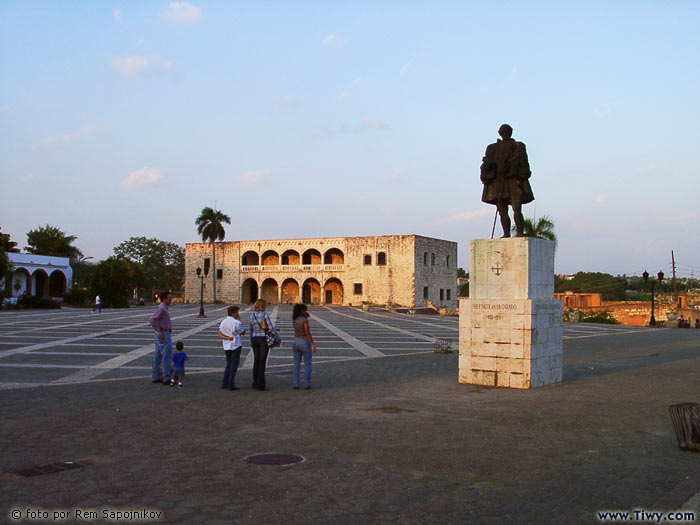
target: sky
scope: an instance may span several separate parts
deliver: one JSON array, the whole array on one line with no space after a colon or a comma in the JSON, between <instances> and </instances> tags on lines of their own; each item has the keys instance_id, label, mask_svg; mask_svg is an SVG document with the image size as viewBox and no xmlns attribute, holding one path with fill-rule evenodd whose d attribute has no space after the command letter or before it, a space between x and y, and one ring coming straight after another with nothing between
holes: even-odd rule
<instances>
[{"instance_id":1,"label":"sky","mask_svg":"<svg viewBox=\"0 0 700 525\"><path fill-rule=\"evenodd\" d=\"M216 207L231 217L225 240L416 234L459 242L459 266L469 269L468 240L490 237L496 207L482 203L479 169L486 145L496 141L499 125L509 123L528 150L535 201L523 207L526 218L551 217L558 239L555 272L599 271L615 274L670 273L673 249L679 277L700 276L700 197L697 152L700 136L700 2L694 1L315 1L116 1L0 1L0 227L24 248L28 231L49 223L78 238L74 244L95 261L108 257L115 246L132 236L154 237L176 243L199 242L194 221L204 206Z\"/></svg>"}]
</instances>

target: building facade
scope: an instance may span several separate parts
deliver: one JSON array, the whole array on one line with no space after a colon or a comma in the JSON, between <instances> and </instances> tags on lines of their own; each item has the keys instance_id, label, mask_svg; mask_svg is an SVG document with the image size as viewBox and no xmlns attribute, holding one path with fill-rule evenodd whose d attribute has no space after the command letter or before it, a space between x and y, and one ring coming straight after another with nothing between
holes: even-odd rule
<instances>
[{"instance_id":1,"label":"building facade","mask_svg":"<svg viewBox=\"0 0 700 525\"><path fill-rule=\"evenodd\" d=\"M72 286L73 272L68 258L19 253L7 253L8 259L13 264L12 275L2 282L2 288L11 291L11 297L18 297L22 295L30 295L42 297L61 298Z\"/></svg>"},{"instance_id":2,"label":"building facade","mask_svg":"<svg viewBox=\"0 0 700 525\"><path fill-rule=\"evenodd\" d=\"M358 306L364 303L409 307L434 306L457 310L457 243L415 235L389 235L380 236L216 242L216 276L217 300L237 304L249 304L261 297L272 304L302 302L309 304ZM208 243L187 243L186 247L185 284L185 302L199 302L202 281L204 285L203 297L205 302L212 302L212 272L202 280L197 276L196 268L212 270L212 245Z\"/></svg>"}]
</instances>

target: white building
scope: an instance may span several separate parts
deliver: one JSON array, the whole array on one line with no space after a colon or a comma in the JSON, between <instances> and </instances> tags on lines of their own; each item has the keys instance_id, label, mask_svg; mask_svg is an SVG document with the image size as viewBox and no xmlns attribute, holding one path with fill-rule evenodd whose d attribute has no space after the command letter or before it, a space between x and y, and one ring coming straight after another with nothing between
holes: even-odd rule
<instances>
[{"instance_id":1,"label":"white building","mask_svg":"<svg viewBox=\"0 0 700 525\"><path fill-rule=\"evenodd\" d=\"M68 258L20 253L7 253L8 258L13 266L12 276L4 280L0 279L0 287L11 290L12 297L17 297L23 294L60 299L72 286L73 272Z\"/></svg>"}]
</instances>

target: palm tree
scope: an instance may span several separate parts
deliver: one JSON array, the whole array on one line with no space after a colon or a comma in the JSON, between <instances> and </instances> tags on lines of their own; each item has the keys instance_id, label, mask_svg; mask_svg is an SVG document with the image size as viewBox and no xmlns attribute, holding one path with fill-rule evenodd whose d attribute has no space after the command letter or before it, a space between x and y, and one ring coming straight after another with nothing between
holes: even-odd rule
<instances>
[{"instance_id":1,"label":"palm tree","mask_svg":"<svg viewBox=\"0 0 700 525\"><path fill-rule=\"evenodd\" d=\"M554 247L556 252L557 240L554 230L554 223L548 215L545 215L535 221L535 219L524 219L523 228L523 233L525 237L532 237L550 240L554 242ZM516 234L515 226L513 226L513 234Z\"/></svg>"},{"instance_id":2,"label":"palm tree","mask_svg":"<svg viewBox=\"0 0 700 525\"><path fill-rule=\"evenodd\" d=\"M222 241L225 237L225 230L222 223L230 224L231 220L229 216L220 211L214 209L210 207L205 207L195 221L198 233L204 242L210 242L212 245L212 276L213 302L216 303L216 277L215 240Z\"/></svg>"}]
</instances>

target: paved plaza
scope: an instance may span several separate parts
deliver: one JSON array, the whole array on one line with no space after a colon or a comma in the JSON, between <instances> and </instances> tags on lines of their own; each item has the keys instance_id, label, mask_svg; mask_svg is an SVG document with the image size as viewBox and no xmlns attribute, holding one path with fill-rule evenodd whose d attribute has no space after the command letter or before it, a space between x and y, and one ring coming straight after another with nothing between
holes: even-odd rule
<instances>
[{"instance_id":1,"label":"paved plaza","mask_svg":"<svg viewBox=\"0 0 700 525\"><path fill-rule=\"evenodd\" d=\"M151 384L152 331L146 323L154 307L138 307L94 313L80 309L0 312L0 416L1 420L0 500L7 523L30 522L34 511L49 513L38 522L53 522L54 512L71 512L66 522L76 521L76 513L97 512L97 521L103 521L102 512L158 512L161 518L145 517L142 522L193 523L352 523L363 522L430 523L500 523L505 522L595 523L597 510L671 510L699 506L693 495L700 491L700 454L677 449L667 405L700 399L700 331L580 324L564 324L564 383L532 390L511 390L462 385L457 382L457 318L395 314L381 310L311 307L311 329L317 343L311 391L291 390L291 307L277 305L268 309L283 338L282 348L272 350L268 365L268 392L250 390L252 361L246 336L237 382L241 391L223 391L219 387L224 361L217 330L226 306L207 306L207 319L197 319L198 305L171 305L175 340L182 340L190 357L183 389ZM244 461L248 455L271 452L302 455L305 461L289 466L259 466ZM77 462L81 468L25 477L17 471L69 461ZM436 354L433 350L436 337L452 340L454 354ZM246 327L250 308L240 313Z\"/></svg>"}]
</instances>

